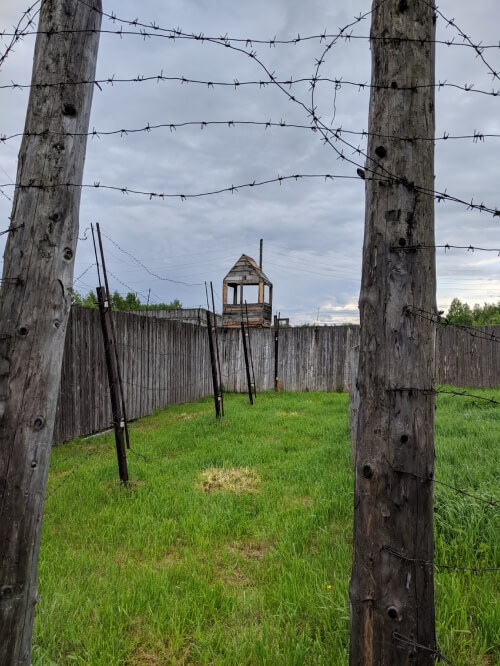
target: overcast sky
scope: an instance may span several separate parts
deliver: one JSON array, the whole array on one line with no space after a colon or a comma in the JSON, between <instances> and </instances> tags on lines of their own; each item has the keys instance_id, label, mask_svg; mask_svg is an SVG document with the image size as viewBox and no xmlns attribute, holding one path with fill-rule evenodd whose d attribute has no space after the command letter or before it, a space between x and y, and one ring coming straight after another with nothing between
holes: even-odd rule
<instances>
[{"instance_id":1,"label":"overcast sky","mask_svg":"<svg viewBox=\"0 0 500 666\"><path fill-rule=\"evenodd\" d=\"M205 305L205 281L213 281L219 310L223 278L243 252L258 260L260 238L264 239L264 270L274 285L274 309L295 323L357 323L364 216L364 182L358 178L326 180L319 178L271 184L182 201L178 198L150 201L148 197L94 189L83 189L80 219L80 237L91 223L100 222L102 231L156 275L193 286L158 279L104 238L111 288L122 292L133 291L153 303L179 298L185 307ZM105 85L95 89L90 127L100 131L143 128L149 125L197 122L184 127L89 139L84 182L173 194L195 194L293 174L326 174L356 177L356 166L338 161L335 151L310 130L236 124L240 121L310 124L306 110L273 86L216 86L165 81ZM251 39L292 39L326 33L333 34L371 8L368 0L333 1L255 0L251 3L238 0L143 0L103 0L104 11L122 18L208 36ZM449 133L449 140L436 142L436 190L500 209L499 160L500 138L453 140L452 135L500 134L500 98L448 87L437 91L437 138ZM102 34L96 78L129 78L159 75L216 82L268 80L261 66L243 53L208 42ZM370 55L368 39L339 40L329 51L319 75L347 82L338 87L328 82L318 85L314 101L324 124L359 132L367 129L369 91L346 84L370 82ZM445 310L454 296L473 304L500 300L500 260L498 253L437 250L438 306ZM436 243L498 248L500 219L450 202L436 204ZM231 43L254 53L279 80L313 77L326 43L317 39L286 45ZM443 0L438 7L477 43L500 45L500 5L497 0ZM436 80L488 91L500 86L471 48L437 46ZM23 132L28 90L0 90L0 136ZM27 36L7 58L0 73L0 85L30 82L35 36ZM20 139L0 143L0 184L14 182ZM0 30L10 30L31 0L1 0ZM88 235L78 243L75 278L94 263L92 242ZM8 227L13 189L6 186L0 194L0 231ZM75 288L85 294L98 283L94 266L75 282ZM312 106L308 83L293 85L293 96L307 107ZM438 18L437 39L461 41L456 31ZM500 70L500 48L483 52L494 70ZM353 27L353 37L369 36L369 17ZM366 147L365 138L354 134L344 136L354 146ZM121 24L103 17L103 29L118 30ZM201 122L234 121L234 125L201 126ZM0 54L8 40L0 40Z\"/></svg>"}]
</instances>

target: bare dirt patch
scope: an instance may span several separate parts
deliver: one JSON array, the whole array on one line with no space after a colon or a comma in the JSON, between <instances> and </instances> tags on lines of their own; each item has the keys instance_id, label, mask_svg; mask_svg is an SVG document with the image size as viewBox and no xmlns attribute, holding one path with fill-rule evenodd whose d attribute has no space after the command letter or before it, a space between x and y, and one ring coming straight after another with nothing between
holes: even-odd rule
<instances>
[{"instance_id":1,"label":"bare dirt patch","mask_svg":"<svg viewBox=\"0 0 500 666\"><path fill-rule=\"evenodd\" d=\"M244 492L255 493L260 486L260 478L254 471L247 467L239 468L211 468L204 470L201 474L201 479L200 486L206 493L217 491L226 491L238 493Z\"/></svg>"},{"instance_id":2,"label":"bare dirt patch","mask_svg":"<svg viewBox=\"0 0 500 666\"><path fill-rule=\"evenodd\" d=\"M190 420L195 418L199 416L201 414L197 413L182 413L178 415L179 420Z\"/></svg>"},{"instance_id":3,"label":"bare dirt patch","mask_svg":"<svg viewBox=\"0 0 500 666\"><path fill-rule=\"evenodd\" d=\"M271 549L270 545L265 542L240 542L238 541L228 546L228 550L233 553L238 555L243 558L249 560L262 560Z\"/></svg>"}]
</instances>

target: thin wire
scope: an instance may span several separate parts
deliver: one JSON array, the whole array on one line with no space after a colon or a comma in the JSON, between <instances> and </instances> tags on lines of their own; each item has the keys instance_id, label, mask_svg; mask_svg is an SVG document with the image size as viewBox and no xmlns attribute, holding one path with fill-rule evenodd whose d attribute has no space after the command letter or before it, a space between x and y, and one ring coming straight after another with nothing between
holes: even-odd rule
<instances>
[{"instance_id":1,"label":"thin wire","mask_svg":"<svg viewBox=\"0 0 500 666\"><path fill-rule=\"evenodd\" d=\"M168 129L172 132L185 127L196 127L202 130L210 126L219 126L229 128L240 126L253 126L267 128L275 128L298 129L316 133L318 129L313 125L308 125L297 123L291 123L282 119L278 121L249 121L231 120L209 121L204 120L180 122L169 122L154 124L147 123L143 126L134 128L122 128L114 130L93 130L86 132L62 132L52 131L48 129L37 132L32 131L20 132L9 135L0 135L0 144L21 137L52 136L100 138L104 136L120 135L122 137L137 133L147 133L160 129ZM483 142L488 138L500 138L500 134L490 133L483 133L475 129L473 134L455 135L445 132L439 137L400 136L375 133L364 130L358 131L346 129L339 127L325 126L329 133L339 137L343 134L364 137L371 136L410 142L421 141L473 140L474 143Z\"/></svg>"},{"instance_id":2,"label":"thin wire","mask_svg":"<svg viewBox=\"0 0 500 666\"><path fill-rule=\"evenodd\" d=\"M383 550L404 561L424 566L428 566L439 569L463 571L477 573L500 571L500 567L465 567L446 564L442 564L416 558L410 558L400 553L388 546L383 546L382 549Z\"/></svg>"},{"instance_id":3,"label":"thin wire","mask_svg":"<svg viewBox=\"0 0 500 666\"><path fill-rule=\"evenodd\" d=\"M189 283L169 278L163 277L150 270L143 262L138 259L128 251L123 248L115 241L108 235L104 232L101 232L116 248L129 257L138 265L144 269L147 273L156 278L160 280L191 287L196 286L203 286L203 283Z\"/></svg>"}]
</instances>

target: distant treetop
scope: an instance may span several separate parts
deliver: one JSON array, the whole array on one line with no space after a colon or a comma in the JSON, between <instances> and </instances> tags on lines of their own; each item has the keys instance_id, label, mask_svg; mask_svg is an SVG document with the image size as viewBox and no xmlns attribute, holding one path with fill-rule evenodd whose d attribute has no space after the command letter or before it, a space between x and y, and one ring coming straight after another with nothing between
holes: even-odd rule
<instances>
[{"instance_id":1,"label":"distant treetop","mask_svg":"<svg viewBox=\"0 0 500 666\"><path fill-rule=\"evenodd\" d=\"M462 303L459 298L454 298L451 303L446 318L448 323L456 325L474 326L495 325L500 325L500 300L496 303L486 303L482 306L475 304L472 308L466 303Z\"/></svg>"},{"instance_id":2,"label":"distant treetop","mask_svg":"<svg viewBox=\"0 0 500 666\"><path fill-rule=\"evenodd\" d=\"M177 298L169 303L165 303L145 304L141 302L136 293L130 292L124 297L116 290L111 296L111 306L112 310L127 311L150 310L170 310L182 308L182 304ZM91 290L86 296L82 296L79 292L74 290L72 297L72 304L87 307L97 308L98 304L98 300L95 292Z\"/></svg>"}]
</instances>

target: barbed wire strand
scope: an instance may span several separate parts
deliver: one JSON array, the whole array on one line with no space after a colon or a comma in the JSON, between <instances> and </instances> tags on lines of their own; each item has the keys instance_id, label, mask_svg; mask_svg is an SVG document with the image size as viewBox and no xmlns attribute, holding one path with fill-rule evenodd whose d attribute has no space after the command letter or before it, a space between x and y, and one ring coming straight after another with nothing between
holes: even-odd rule
<instances>
[{"instance_id":1,"label":"barbed wire strand","mask_svg":"<svg viewBox=\"0 0 500 666\"><path fill-rule=\"evenodd\" d=\"M29 28L34 25L34 19L40 10L37 11L33 17L31 15L36 6L40 4L41 0L38 0L30 6L23 13L17 24L14 28L14 32L10 33L6 32L0 32L0 37L10 36L12 38L4 50L0 55L0 68L1 68L16 44L26 36L30 34L37 34L37 32L30 32ZM26 18L28 21L25 27L20 27Z\"/></svg>"},{"instance_id":2,"label":"barbed wire strand","mask_svg":"<svg viewBox=\"0 0 500 666\"><path fill-rule=\"evenodd\" d=\"M196 127L202 130L210 126L218 126L230 129L241 126L250 126L261 127L265 129L274 128L307 130L306 131L315 133L319 130L313 125L307 125L290 122L280 119L280 121L218 120L210 121L205 120L178 122L169 122L154 124L147 123L141 127L129 128L123 128L112 130L98 130L94 128L87 132L59 132L48 129L37 132L31 131L20 132L9 135L0 135L0 144L21 137L51 136L100 138L104 136L119 135L124 138L130 134L145 133L161 129L168 129L172 132L185 127ZM424 141L471 140L475 143L484 142L489 138L500 138L500 134L490 133L483 133L475 129L472 134L458 135L452 135L445 131L442 136L432 138L428 137L387 135L379 133L373 133L365 130L355 131L340 127L328 127L328 131L332 134L337 135L347 134L364 138L371 136L379 138L413 142Z\"/></svg>"},{"instance_id":3,"label":"barbed wire strand","mask_svg":"<svg viewBox=\"0 0 500 666\"><path fill-rule=\"evenodd\" d=\"M483 573L500 571L500 567L466 567L455 565L437 563L432 561L409 557L399 552L388 546L383 546L381 549L404 561L415 564L432 567L436 569L442 569L446 571L450 571L454 570L475 573Z\"/></svg>"}]
</instances>

